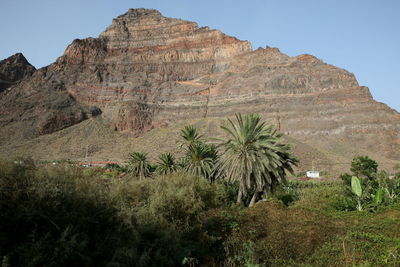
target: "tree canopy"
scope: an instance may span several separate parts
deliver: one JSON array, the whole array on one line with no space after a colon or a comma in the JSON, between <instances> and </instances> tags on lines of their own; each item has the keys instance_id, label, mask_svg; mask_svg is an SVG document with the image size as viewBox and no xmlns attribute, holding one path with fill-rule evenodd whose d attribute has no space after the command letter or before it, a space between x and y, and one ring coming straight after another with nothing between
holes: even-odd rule
<instances>
[{"instance_id":1,"label":"tree canopy","mask_svg":"<svg viewBox=\"0 0 400 267\"><path fill-rule=\"evenodd\" d=\"M228 120L228 126L221 127L226 133L228 137L222 141L221 146L224 150L217 166L218 172L224 175L226 179L239 181L240 185L237 199L237 203L241 203L246 195L252 193L253 195L250 205L254 204L259 194L270 189L274 190L274 185L284 180L286 171L292 172L292 165L296 164L297 160L290 152L290 146L282 143L281 135L272 126L261 120L261 115L252 113L242 116L240 113L236 115L236 121Z\"/></svg>"}]
</instances>

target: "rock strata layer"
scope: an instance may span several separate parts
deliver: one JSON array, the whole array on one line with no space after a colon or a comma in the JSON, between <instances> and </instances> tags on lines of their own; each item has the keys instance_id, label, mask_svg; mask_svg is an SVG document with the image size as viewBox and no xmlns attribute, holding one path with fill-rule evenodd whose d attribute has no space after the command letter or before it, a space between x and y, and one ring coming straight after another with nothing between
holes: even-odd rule
<instances>
[{"instance_id":1,"label":"rock strata layer","mask_svg":"<svg viewBox=\"0 0 400 267\"><path fill-rule=\"evenodd\" d=\"M24 125L23 134L26 138L53 132L100 114L109 127L116 130L140 135L153 128L167 126L182 120L196 118L232 116L236 112L259 112L285 134L309 143L326 138L383 154L394 159L400 159L400 114L384 104L374 101L367 87L360 86L352 73L325 63L310 55L290 57L273 48L252 50L251 44L206 27L199 27L196 23L162 16L158 11L146 9L130 9L127 13L114 19L111 24L99 37L73 41L55 63L41 69L0 95L0 128L17 129L15 125Z\"/></svg>"}]
</instances>

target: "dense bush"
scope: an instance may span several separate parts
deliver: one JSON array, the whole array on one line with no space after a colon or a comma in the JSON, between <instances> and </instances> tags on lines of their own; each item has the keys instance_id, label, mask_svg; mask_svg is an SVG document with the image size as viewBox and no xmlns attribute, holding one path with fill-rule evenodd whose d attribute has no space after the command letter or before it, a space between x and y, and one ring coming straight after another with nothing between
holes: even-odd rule
<instances>
[{"instance_id":1,"label":"dense bush","mask_svg":"<svg viewBox=\"0 0 400 267\"><path fill-rule=\"evenodd\" d=\"M351 166L351 170L355 176L358 176L366 178L371 178L377 173L378 169L378 165L376 161L372 159L367 156L356 156L352 161Z\"/></svg>"},{"instance_id":2,"label":"dense bush","mask_svg":"<svg viewBox=\"0 0 400 267\"><path fill-rule=\"evenodd\" d=\"M38 169L32 162L27 161L16 164L11 162L1 163L0 170L0 212L2 216L0 223L0 258L6 258L12 266L97 266L101 265L124 266L175 266L180 264L183 259L192 257L200 259L213 254L212 247L216 239L203 228L204 213L209 209L223 206L227 203L224 186L218 184L212 185L204 179L183 174L178 174L143 180L120 180L105 178L100 169L85 169L71 165L46 166Z\"/></svg>"},{"instance_id":3,"label":"dense bush","mask_svg":"<svg viewBox=\"0 0 400 267\"><path fill-rule=\"evenodd\" d=\"M244 214L240 214L229 219L234 222L232 230L224 242L225 258L225 266L384 266L397 266L400 253L400 210L398 205L383 208L374 213L338 211L337 206L346 189L343 184L336 182L299 182L301 196L299 200L288 207L277 201L268 201L257 204L254 208L245 210Z\"/></svg>"},{"instance_id":4,"label":"dense bush","mask_svg":"<svg viewBox=\"0 0 400 267\"><path fill-rule=\"evenodd\" d=\"M5 266L176 266L184 265L195 266L278 266L335 266L356 265L371 266L396 265L400 256L400 207L398 201L387 202L373 213L367 212L346 211L352 204L353 198L347 198L348 185L339 181L292 181L250 209L234 204L239 184L217 181L211 184L208 180L183 173L176 173L139 180L127 175L123 178L110 176L109 170L97 168L83 168L68 164L36 166L30 160L19 160L15 162L0 162L0 261ZM385 173L379 172L377 178L379 185L392 182ZM393 182L386 188L397 188L398 184Z\"/></svg>"},{"instance_id":5,"label":"dense bush","mask_svg":"<svg viewBox=\"0 0 400 267\"><path fill-rule=\"evenodd\" d=\"M111 193L114 202L125 215L133 215L138 219L139 230L142 235L142 245L148 249L147 258L152 260L153 266L168 265L175 265L181 262L185 257L200 259L213 254L211 247L216 237L209 235L203 227L203 223L205 212L210 209L226 205L226 195L223 185L211 184L203 178L191 176L184 173L177 173L172 175L160 176L155 179L139 180L132 180L128 182L121 182L112 188Z\"/></svg>"},{"instance_id":6,"label":"dense bush","mask_svg":"<svg viewBox=\"0 0 400 267\"><path fill-rule=\"evenodd\" d=\"M68 165L38 169L30 162L25 161L17 164L8 162L0 164L0 213L2 217L0 221L0 255L8 258L11 266L29 266L100 265L106 263L120 263L119 255L124 254L123 261L133 263L137 261L139 256L137 249L133 244L137 243L137 234L134 228L126 226L117 214L117 209L110 205L107 196L104 192L106 185L93 176L87 175L79 168ZM129 253L124 252L129 246Z\"/></svg>"},{"instance_id":7,"label":"dense bush","mask_svg":"<svg viewBox=\"0 0 400 267\"><path fill-rule=\"evenodd\" d=\"M356 210L354 209L363 210L374 211L383 206L387 205L391 205L399 201L400 201L400 175L390 175L385 171L378 171L378 163L366 156L359 156L354 158L351 164L351 168L352 174L345 173L340 176L341 179L344 183L346 191L341 198L341 203L337 206L341 210ZM354 190L354 186L353 182L359 183L359 197Z\"/></svg>"}]
</instances>

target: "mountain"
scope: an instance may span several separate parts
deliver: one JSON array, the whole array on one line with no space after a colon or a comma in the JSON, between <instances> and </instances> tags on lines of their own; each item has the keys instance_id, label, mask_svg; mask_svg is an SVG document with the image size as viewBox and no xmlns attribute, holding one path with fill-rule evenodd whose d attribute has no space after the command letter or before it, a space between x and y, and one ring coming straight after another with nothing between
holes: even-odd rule
<instances>
[{"instance_id":1,"label":"mountain","mask_svg":"<svg viewBox=\"0 0 400 267\"><path fill-rule=\"evenodd\" d=\"M17 83L24 78L31 76L36 70L26 59L20 52L6 59L0 61L0 93L9 87Z\"/></svg>"},{"instance_id":2,"label":"mountain","mask_svg":"<svg viewBox=\"0 0 400 267\"><path fill-rule=\"evenodd\" d=\"M298 156L308 163L311 158L337 169L342 157L348 158L359 153L371 154L387 164L400 159L400 114L386 105L373 100L368 88L360 85L352 73L325 63L310 54L290 57L282 53L276 48L261 48L253 50L250 43L224 34L220 31L198 26L196 23L162 16L158 11L150 9L130 9L127 13L115 18L110 26L96 38L76 39L54 63L34 72L0 94L0 142L7 154L36 151L31 145L39 140L50 146L62 138L68 138L74 128L79 132L83 124L106 134L102 136L92 133L76 138L78 151L89 143L96 147L93 157L104 157L109 139L125 140L123 147L133 148L129 144L157 132L161 129L176 129L175 126L191 120L205 126L210 135L218 133L216 122L237 112L257 112L274 125L299 147L308 148L297 152ZM76 157L82 152L73 153L66 147L55 148L57 157ZM69 139L64 141L65 146L73 146ZM2 76L10 77L0 68ZM113 157L123 157L116 152Z\"/></svg>"}]
</instances>

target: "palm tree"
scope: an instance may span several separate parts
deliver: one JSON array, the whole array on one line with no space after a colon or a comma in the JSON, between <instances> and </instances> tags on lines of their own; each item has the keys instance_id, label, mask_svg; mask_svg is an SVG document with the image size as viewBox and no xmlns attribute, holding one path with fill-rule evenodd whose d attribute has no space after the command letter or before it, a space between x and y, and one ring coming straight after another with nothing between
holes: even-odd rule
<instances>
[{"instance_id":1,"label":"palm tree","mask_svg":"<svg viewBox=\"0 0 400 267\"><path fill-rule=\"evenodd\" d=\"M276 189L277 184L281 183L285 183L287 182L286 177L286 173L288 172L293 175L294 175L294 171L292 166L297 166L298 160L294 155L290 153L291 147L289 144L277 143L279 144L275 144L281 149L277 153L280 158L282 165L280 166L276 169L277 173L270 173L271 178L270 188L270 192L273 193L277 190ZM280 137L282 136L280 135L276 135Z\"/></svg>"},{"instance_id":2,"label":"palm tree","mask_svg":"<svg viewBox=\"0 0 400 267\"><path fill-rule=\"evenodd\" d=\"M174 156L170 153L168 152L160 155L159 158L158 164L156 170L157 173L163 175L171 173L177 170L177 163L176 165Z\"/></svg>"},{"instance_id":3,"label":"palm tree","mask_svg":"<svg viewBox=\"0 0 400 267\"><path fill-rule=\"evenodd\" d=\"M184 170L188 172L197 176L203 176L213 182L213 177L214 167L216 162L217 156L217 152L215 146L209 145L202 142L196 142L189 146L185 156L183 160Z\"/></svg>"},{"instance_id":4,"label":"palm tree","mask_svg":"<svg viewBox=\"0 0 400 267\"><path fill-rule=\"evenodd\" d=\"M183 140L183 141L180 146L181 148L183 147L187 149L191 146L199 142L201 142L203 136L199 134L198 130L192 125L187 125L181 131L181 135L180 135Z\"/></svg>"},{"instance_id":5,"label":"palm tree","mask_svg":"<svg viewBox=\"0 0 400 267\"><path fill-rule=\"evenodd\" d=\"M129 172L131 173L140 179L142 179L151 175L151 166L149 162L147 160L147 153L137 152L131 152L129 156L128 165L127 167Z\"/></svg>"},{"instance_id":6,"label":"palm tree","mask_svg":"<svg viewBox=\"0 0 400 267\"><path fill-rule=\"evenodd\" d=\"M261 122L261 118L259 114L248 114L243 117L240 113L236 115L236 124L228 118L229 127L220 126L229 136L227 140L220 144L225 149L217 166L219 173L223 173L229 181L235 180L239 181L239 188L237 200L238 204L243 202L243 197L253 191L253 195L249 206L254 205L260 193L283 179L286 169L291 169L291 165L294 159L288 152L288 146L280 143L280 139L281 135L274 130L272 125L266 125L266 122Z\"/></svg>"}]
</instances>

